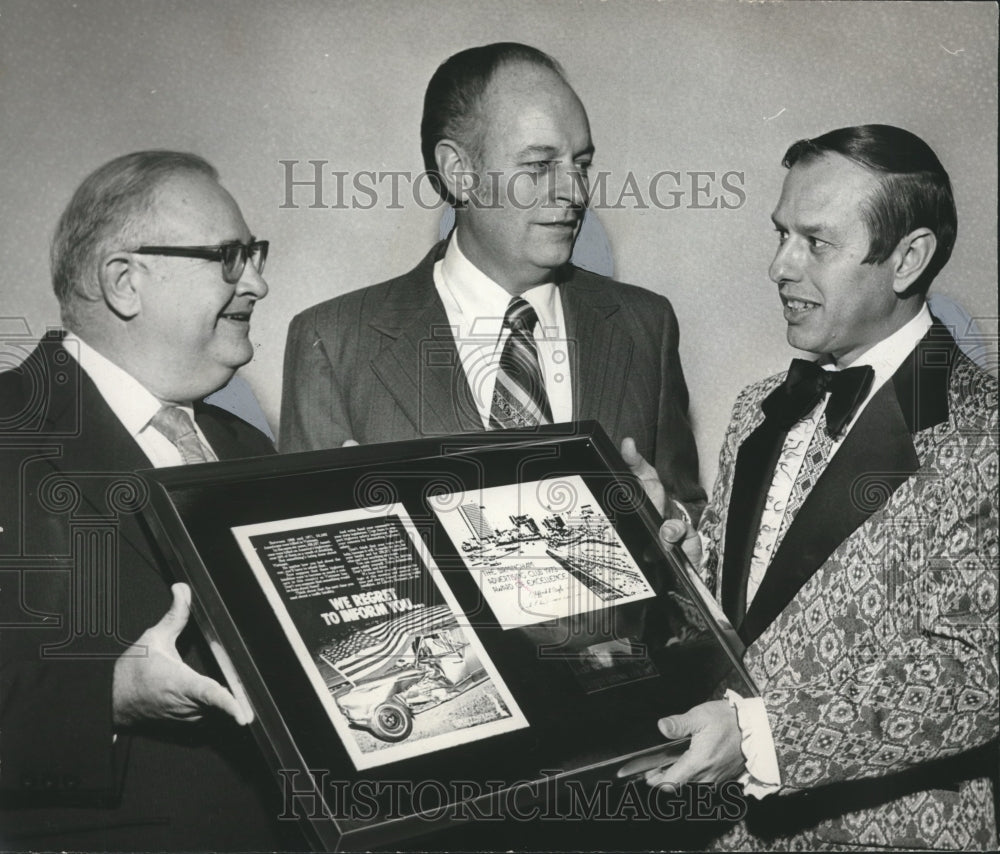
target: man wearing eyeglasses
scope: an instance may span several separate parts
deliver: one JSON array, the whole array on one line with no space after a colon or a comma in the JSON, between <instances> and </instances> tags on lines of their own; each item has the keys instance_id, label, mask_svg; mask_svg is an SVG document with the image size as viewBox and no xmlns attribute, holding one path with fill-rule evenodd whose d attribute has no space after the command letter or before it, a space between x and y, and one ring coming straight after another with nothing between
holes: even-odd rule
<instances>
[{"instance_id":1,"label":"man wearing eyeglasses","mask_svg":"<svg viewBox=\"0 0 1000 854\"><path fill-rule=\"evenodd\" d=\"M0 374L0 446L6 446L0 480L4 510L0 540L2 606L0 631L0 836L5 848L119 850L259 850L302 845L277 823L279 788L266 774L246 724L250 715L218 681L203 674L214 669L204 641L186 628L191 595L186 585L168 586L169 573L138 512L145 497L135 470L273 453L270 441L239 418L199 401L224 385L254 354L248 331L256 303L268 293L262 273L268 243L255 239L212 166L195 155L150 150L120 157L95 170L77 190L60 220L52 244L53 283L66 332L49 334L19 367Z\"/></svg>"}]
</instances>

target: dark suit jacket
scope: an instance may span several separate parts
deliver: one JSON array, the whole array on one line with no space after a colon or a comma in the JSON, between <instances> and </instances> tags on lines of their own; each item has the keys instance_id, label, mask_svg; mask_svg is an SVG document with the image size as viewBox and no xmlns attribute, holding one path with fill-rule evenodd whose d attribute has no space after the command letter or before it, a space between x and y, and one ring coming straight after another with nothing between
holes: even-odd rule
<instances>
[{"instance_id":1,"label":"dark suit jacket","mask_svg":"<svg viewBox=\"0 0 1000 854\"><path fill-rule=\"evenodd\" d=\"M0 494L3 498L0 540L0 792L0 839L4 848L117 850L178 849L263 850L289 845L274 818L280 812L279 793L248 730L215 718L202 725L153 726L113 739L110 688L115 658L147 628L159 621L170 605L169 575L139 512L147 493L135 470L151 466L79 365L61 346L59 335L49 335L19 368L0 374ZM274 453L269 440L245 422L215 407L198 405L195 417L220 459ZM192 625L181 636L179 649L192 667L217 677L211 657Z\"/></svg>"},{"instance_id":2,"label":"dark suit jacket","mask_svg":"<svg viewBox=\"0 0 1000 854\"><path fill-rule=\"evenodd\" d=\"M477 431L484 429L469 388L446 315L433 283L433 267L447 245L441 242L407 275L325 301L297 315L291 323L286 346L279 445L283 452L337 447L350 437L364 444ZM566 321L572 366L574 420L598 419L614 442L633 436L640 452L655 466L668 492L699 513L706 497L699 484L697 453L688 417L688 395L678 353L678 324L667 298L567 265L558 283Z\"/></svg>"},{"instance_id":3,"label":"dark suit jacket","mask_svg":"<svg viewBox=\"0 0 1000 854\"><path fill-rule=\"evenodd\" d=\"M803 793L765 798L723 844L737 851L771 847L817 850L842 844L862 847L979 849L996 847L996 821L988 776L996 774L998 727L998 585L997 382L965 358L943 326L936 323L891 379L873 397L814 486L787 531L748 610L745 605L747 571L766 493L785 433L768 429L759 404L785 377L781 374L748 387L738 398L721 454L719 476L700 528L712 546L705 567L706 583L720 585L720 601L748 645L744 660L765 701L784 786Z\"/></svg>"}]
</instances>

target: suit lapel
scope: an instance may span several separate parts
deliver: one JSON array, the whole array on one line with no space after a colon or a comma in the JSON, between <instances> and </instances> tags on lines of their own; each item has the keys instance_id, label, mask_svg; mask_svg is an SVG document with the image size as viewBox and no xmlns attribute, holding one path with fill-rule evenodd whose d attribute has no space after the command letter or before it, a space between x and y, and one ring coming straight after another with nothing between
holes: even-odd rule
<instances>
[{"instance_id":1,"label":"suit lapel","mask_svg":"<svg viewBox=\"0 0 1000 854\"><path fill-rule=\"evenodd\" d=\"M119 534L145 562L156 568L150 557L148 544L133 512L119 512L114 503L134 491L141 496L144 488L134 471L152 467L149 461L74 358L62 359L61 335L44 341L32 355L43 374L49 393L45 434L51 438L66 436L59 455L46 458L45 462L53 471L71 478L80 495L81 503L90 508L75 510L77 514L117 519ZM121 485L122 489L114 490L112 480Z\"/></svg>"},{"instance_id":2,"label":"suit lapel","mask_svg":"<svg viewBox=\"0 0 1000 854\"><path fill-rule=\"evenodd\" d=\"M234 425L242 422L225 420L217 415L212 405L206 405L202 400L194 403L195 420L219 461L244 458L273 452L263 434L260 435L260 449L256 448L240 437ZM247 423L246 430L250 433L256 433L256 429ZM234 414L233 419L239 419Z\"/></svg>"},{"instance_id":3,"label":"suit lapel","mask_svg":"<svg viewBox=\"0 0 1000 854\"><path fill-rule=\"evenodd\" d=\"M949 391L952 370L961 352L951 334L945 326L935 319L931 328L893 378L893 384L901 411L912 434L945 422L950 416Z\"/></svg>"},{"instance_id":4,"label":"suit lapel","mask_svg":"<svg viewBox=\"0 0 1000 854\"><path fill-rule=\"evenodd\" d=\"M610 435L616 435L618 421L622 415L627 376L631 362L634 345L630 331L623 328L612 319L621 309L620 302L604 293L598 294L576 279L575 268L570 268L568 278L559 284L574 382L573 401L574 419L588 418L599 420Z\"/></svg>"},{"instance_id":5,"label":"suit lapel","mask_svg":"<svg viewBox=\"0 0 1000 854\"><path fill-rule=\"evenodd\" d=\"M732 625L739 627L745 611L747 584L750 564L767 495L787 432L777 427L772 422L763 421L750 434L741 446L737 456L726 524L724 556L722 571L721 604Z\"/></svg>"},{"instance_id":6,"label":"suit lapel","mask_svg":"<svg viewBox=\"0 0 1000 854\"><path fill-rule=\"evenodd\" d=\"M437 245L418 267L393 290L370 326L388 342L371 361L372 369L400 408L422 435L444 435L482 430L483 426L463 370L447 315L434 287L433 267L448 245L444 242Z\"/></svg>"},{"instance_id":7,"label":"suit lapel","mask_svg":"<svg viewBox=\"0 0 1000 854\"><path fill-rule=\"evenodd\" d=\"M374 372L402 411L423 434L443 434L479 431L484 428L462 366L448 319L433 282L433 265L443 256L447 243L442 241L391 293L377 315L369 322L372 329L389 341L370 362ZM621 414L634 347L630 332L612 319L621 310L621 302L578 281L574 268L568 266L568 277L559 283L574 381L574 418L596 418L613 434Z\"/></svg>"},{"instance_id":8,"label":"suit lapel","mask_svg":"<svg viewBox=\"0 0 1000 854\"><path fill-rule=\"evenodd\" d=\"M806 498L774 556L754 599L739 629L741 636L748 645L777 617L811 576L824 564L837 547L875 512L886 504L891 496L920 466L909 431L896 398L893 383L884 385L868 405Z\"/></svg>"},{"instance_id":9,"label":"suit lapel","mask_svg":"<svg viewBox=\"0 0 1000 854\"><path fill-rule=\"evenodd\" d=\"M71 358L61 365L57 361L62 343L44 343L35 352L43 366L50 391L48 409L46 413L47 434L51 436L66 436L66 447L74 452L64 454L80 472L127 472L150 467L149 461L101 396L93 382L75 359ZM54 468L65 471L65 467L57 457L52 462ZM59 374L68 376L67 382L58 382Z\"/></svg>"},{"instance_id":10,"label":"suit lapel","mask_svg":"<svg viewBox=\"0 0 1000 854\"><path fill-rule=\"evenodd\" d=\"M873 397L802 505L774 557L738 631L747 645L753 642L789 604L800 589L846 539L887 503L894 493L919 470L921 463L913 442L913 434L948 419L948 383L957 348L949 333L937 322L892 377Z\"/></svg>"}]
</instances>

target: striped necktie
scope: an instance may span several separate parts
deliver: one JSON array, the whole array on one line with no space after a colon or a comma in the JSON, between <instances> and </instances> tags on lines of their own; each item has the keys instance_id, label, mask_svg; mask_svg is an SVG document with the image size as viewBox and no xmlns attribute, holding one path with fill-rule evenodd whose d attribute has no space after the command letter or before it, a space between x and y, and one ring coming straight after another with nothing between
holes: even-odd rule
<instances>
[{"instance_id":1,"label":"striped necktie","mask_svg":"<svg viewBox=\"0 0 1000 854\"><path fill-rule=\"evenodd\" d=\"M150 424L169 440L178 449L184 464L198 463L211 461L213 457L207 451L197 434L192 419L181 407L164 405L150 420Z\"/></svg>"},{"instance_id":2,"label":"striped necktie","mask_svg":"<svg viewBox=\"0 0 1000 854\"><path fill-rule=\"evenodd\" d=\"M502 352L496 378L489 425L493 428L523 428L552 423L551 411L546 393L536 345L532 333L538 320L536 312L526 300L516 296L509 302L503 324L511 330Z\"/></svg>"}]
</instances>

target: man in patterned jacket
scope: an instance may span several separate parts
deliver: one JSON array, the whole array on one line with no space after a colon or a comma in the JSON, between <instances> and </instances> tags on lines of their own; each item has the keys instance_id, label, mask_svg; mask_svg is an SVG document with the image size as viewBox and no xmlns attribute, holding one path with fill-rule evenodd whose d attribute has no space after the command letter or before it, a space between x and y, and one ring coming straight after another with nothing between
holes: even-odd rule
<instances>
[{"instance_id":1,"label":"man in patterned jacket","mask_svg":"<svg viewBox=\"0 0 1000 854\"><path fill-rule=\"evenodd\" d=\"M727 697L659 721L665 738L692 737L689 749L674 765L645 771L650 786L741 778L751 798L747 816L717 841L727 849L823 849L849 847L996 849L996 811L989 777L997 771L998 700L997 382L965 357L925 304L926 289L951 255L957 224L949 177L928 145L898 127L871 125L841 129L792 145L782 163L789 169L773 219L780 241L770 272L783 304L789 344L820 356L817 362L794 360L789 372L749 386L738 398L721 453L719 477L697 537L676 520L665 523L662 537L683 544L746 645L745 663L761 694L755 698Z\"/></svg>"}]
</instances>

